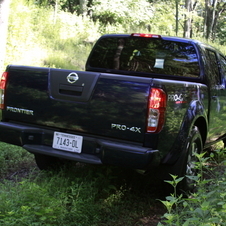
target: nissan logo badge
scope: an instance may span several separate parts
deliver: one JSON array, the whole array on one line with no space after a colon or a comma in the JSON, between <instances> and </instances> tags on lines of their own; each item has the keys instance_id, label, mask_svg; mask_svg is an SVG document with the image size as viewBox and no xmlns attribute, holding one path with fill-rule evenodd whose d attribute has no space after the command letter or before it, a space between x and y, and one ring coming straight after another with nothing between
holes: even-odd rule
<instances>
[{"instance_id":1,"label":"nissan logo badge","mask_svg":"<svg viewBox=\"0 0 226 226\"><path fill-rule=\"evenodd\" d=\"M71 73L67 76L67 81L72 84L76 82L79 78L77 73L73 72Z\"/></svg>"}]
</instances>

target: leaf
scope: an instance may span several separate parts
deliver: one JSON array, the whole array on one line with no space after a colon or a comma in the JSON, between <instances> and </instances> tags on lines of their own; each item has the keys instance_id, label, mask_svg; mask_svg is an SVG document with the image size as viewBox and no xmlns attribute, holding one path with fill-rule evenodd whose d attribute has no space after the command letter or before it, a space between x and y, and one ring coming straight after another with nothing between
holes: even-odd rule
<instances>
[{"instance_id":1,"label":"leaf","mask_svg":"<svg viewBox=\"0 0 226 226\"><path fill-rule=\"evenodd\" d=\"M187 175L185 176L191 180L198 181L199 180L199 176L191 176Z\"/></svg>"},{"instance_id":2,"label":"leaf","mask_svg":"<svg viewBox=\"0 0 226 226\"><path fill-rule=\"evenodd\" d=\"M47 218L44 216L39 219L42 221L46 221Z\"/></svg>"},{"instance_id":3,"label":"leaf","mask_svg":"<svg viewBox=\"0 0 226 226\"><path fill-rule=\"evenodd\" d=\"M186 220L185 224L184 222L182 226L190 226L190 220L188 220L190 219Z\"/></svg>"},{"instance_id":4,"label":"leaf","mask_svg":"<svg viewBox=\"0 0 226 226\"><path fill-rule=\"evenodd\" d=\"M198 215L203 216L203 212L201 208L196 208L194 212L200 214Z\"/></svg>"}]
</instances>

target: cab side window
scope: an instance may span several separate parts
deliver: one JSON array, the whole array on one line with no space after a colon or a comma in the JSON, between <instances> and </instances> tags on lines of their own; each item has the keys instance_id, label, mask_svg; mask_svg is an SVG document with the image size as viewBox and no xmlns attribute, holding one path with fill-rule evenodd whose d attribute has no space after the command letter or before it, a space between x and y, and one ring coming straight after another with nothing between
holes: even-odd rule
<instances>
[{"instance_id":1,"label":"cab side window","mask_svg":"<svg viewBox=\"0 0 226 226\"><path fill-rule=\"evenodd\" d=\"M226 58L224 56L220 55L220 63L222 76L225 81L226 78Z\"/></svg>"},{"instance_id":2,"label":"cab side window","mask_svg":"<svg viewBox=\"0 0 226 226\"><path fill-rule=\"evenodd\" d=\"M211 83L214 85L220 84L220 76L218 64L216 53L214 51L207 49L206 52L207 54L208 68L209 75L211 76L211 81L212 79Z\"/></svg>"}]
</instances>

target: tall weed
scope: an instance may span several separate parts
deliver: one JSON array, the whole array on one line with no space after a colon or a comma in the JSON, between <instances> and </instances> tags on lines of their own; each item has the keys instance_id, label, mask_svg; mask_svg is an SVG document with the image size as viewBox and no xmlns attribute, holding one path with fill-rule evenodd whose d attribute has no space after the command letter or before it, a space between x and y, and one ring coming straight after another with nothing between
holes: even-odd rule
<instances>
[{"instance_id":1,"label":"tall weed","mask_svg":"<svg viewBox=\"0 0 226 226\"><path fill-rule=\"evenodd\" d=\"M225 150L221 148L221 151L214 152L216 156L211 155L212 160L208 157L204 157L204 154L198 155L198 159L197 166L200 170L200 174L198 176L195 181L197 184L197 192L188 195L188 198L184 198L181 196L178 197L175 193L167 197L165 201L161 201L167 210L163 217L163 221L158 224L158 226L162 226L164 222L166 224L169 226L194 226L198 225L205 226L221 226L226 225L226 200L225 202L226 194L226 167L225 160L219 162L219 159L225 159ZM176 179L173 175L173 181L168 183L172 184L175 188L180 179L181 178ZM205 174L209 176L206 178L202 176Z\"/></svg>"}]
</instances>

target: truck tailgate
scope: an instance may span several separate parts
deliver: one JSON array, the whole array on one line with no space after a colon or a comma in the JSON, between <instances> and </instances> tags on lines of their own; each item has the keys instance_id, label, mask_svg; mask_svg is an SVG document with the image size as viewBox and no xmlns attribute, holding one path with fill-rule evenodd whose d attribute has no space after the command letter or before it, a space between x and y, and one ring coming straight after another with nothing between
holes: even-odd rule
<instances>
[{"instance_id":1,"label":"truck tailgate","mask_svg":"<svg viewBox=\"0 0 226 226\"><path fill-rule=\"evenodd\" d=\"M106 73L90 72L55 69L30 67L16 66L9 66L8 69L9 74L6 92L5 109L2 116L4 121L16 121L43 126L49 126L60 129L63 131L72 131L79 134L86 134L109 137L138 142L143 142L146 125L148 98L152 79L132 76L108 74Z\"/></svg>"}]
</instances>

